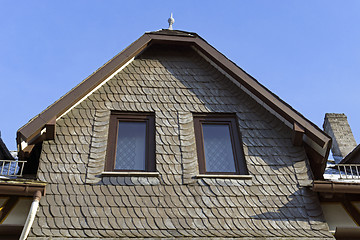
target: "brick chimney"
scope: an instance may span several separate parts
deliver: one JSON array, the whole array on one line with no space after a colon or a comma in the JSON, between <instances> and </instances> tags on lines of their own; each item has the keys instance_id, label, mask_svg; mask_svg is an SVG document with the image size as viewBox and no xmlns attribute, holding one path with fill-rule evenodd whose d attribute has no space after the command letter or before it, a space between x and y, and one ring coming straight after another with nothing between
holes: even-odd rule
<instances>
[{"instance_id":1,"label":"brick chimney","mask_svg":"<svg viewBox=\"0 0 360 240\"><path fill-rule=\"evenodd\" d=\"M342 113L341 114L333 113L326 113L323 126L325 132L331 137L333 141L331 150L334 158L335 162L338 163L350 153L357 145L350 127L349 123L348 123L346 115Z\"/></svg>"}]
</instances>

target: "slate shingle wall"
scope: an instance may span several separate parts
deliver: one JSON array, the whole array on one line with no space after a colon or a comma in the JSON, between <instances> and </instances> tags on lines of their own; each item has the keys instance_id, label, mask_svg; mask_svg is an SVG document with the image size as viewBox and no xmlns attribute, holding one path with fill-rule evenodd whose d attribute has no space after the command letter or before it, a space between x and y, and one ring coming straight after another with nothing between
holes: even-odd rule
<instances>
[{"instance_id":1,"label":"slate shingle wall","mask_svg":"<svg viewBox=\"0 0 360 240\"><path fill-rule=\"evenodd\" d=\"M243 237L251 239L256 237L323 239L330 238L316 195L299 185L299 181L311 178L303 148L291 146L291 130L248 96L192 50L182 49L178 50L153 48L146 51L112 79L58 121L55 141L44 142L39 167L39 180L48 182L47 195L41 199L40 208L33 226L30 239L53 238L96 238L143 237L162 238L185 237L193 238L224 237ZM160 177L101 177L104 166L110 110L155 112L156 134L156 167ZM194 178L198 172L192 116L194 112L217 112L236 113L239 121L246 161L252 180Z\"/></svg>"}]
</instances>

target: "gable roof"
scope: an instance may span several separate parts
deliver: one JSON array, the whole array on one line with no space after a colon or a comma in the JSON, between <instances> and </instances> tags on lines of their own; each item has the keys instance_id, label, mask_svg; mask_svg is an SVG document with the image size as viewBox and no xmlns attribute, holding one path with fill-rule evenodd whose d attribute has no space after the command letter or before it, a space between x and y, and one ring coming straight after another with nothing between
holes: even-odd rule
<instances>
[{"instance_id":1,"label":"gable roof","mask_svg":"<svg viewBox=\"0 0 360 240\"><path fill-rule=\"evenodd\" d=\"M240 85L241 88L245 90L255 98L260 101L281 118L290 126L294 128L294 137L300 139L300 142L304 141L308 147L310 155L314 156L314 163L321 166L320 173L324 170L331 144L331 138L318 127L286 103L238 66L218 51L198 35L195 33L173 30L160 30L146 33L128 47L105 64L95 72L50 106L18 130L17 135L17 141L19 145L24 141L25 145L29 145L37 138L42 135L42 131L46 125L50 123L54 124L55 120L75 105L85 97L105 80L120 68L125 66L128 61L135 57L152 44L165 44L188 45L192 47Z\"/></svg>"}]
</instances>

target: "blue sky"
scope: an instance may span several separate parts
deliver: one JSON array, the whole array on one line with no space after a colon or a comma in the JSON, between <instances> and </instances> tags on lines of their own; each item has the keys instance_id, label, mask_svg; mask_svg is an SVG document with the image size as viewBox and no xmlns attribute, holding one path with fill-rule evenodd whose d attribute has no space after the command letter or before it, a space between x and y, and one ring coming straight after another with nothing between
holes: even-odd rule
<instances>
[{"instance_id":1,"label":"blue sky","mask_svg":"<svg viewBox=\"0 0 360 240\"><path fill-rule=\"evenodd\" d=\"M166 28L169 15L173 11L175 20L174 29L196 32L217 49L273 92L320 127L326 112L346 113L357 142L360 143L360 99L359 95L360 83L360 1L256 1L108 1L77 0L73 1L26 1L0 0L0 128L3 139L10 149L16 149L15 136L18 129L139 37L145 32Z\"/></svg>"}]
</instances>

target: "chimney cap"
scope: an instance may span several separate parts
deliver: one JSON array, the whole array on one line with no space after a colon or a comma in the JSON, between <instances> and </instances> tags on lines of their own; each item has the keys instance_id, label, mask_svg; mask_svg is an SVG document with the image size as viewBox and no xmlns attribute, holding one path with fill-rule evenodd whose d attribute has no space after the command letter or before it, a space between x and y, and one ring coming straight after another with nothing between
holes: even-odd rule
<instances>
[{"instance_id":1,"label":"chimney cap","mask_svg":"<svg viewBox=\"0 0 360 240\"><path fill-rule=\"evenodd\" d=\"M347 116L343 113L325 113L325 119L328 118L347 118Z\"/></svg>"}]
</instances>

